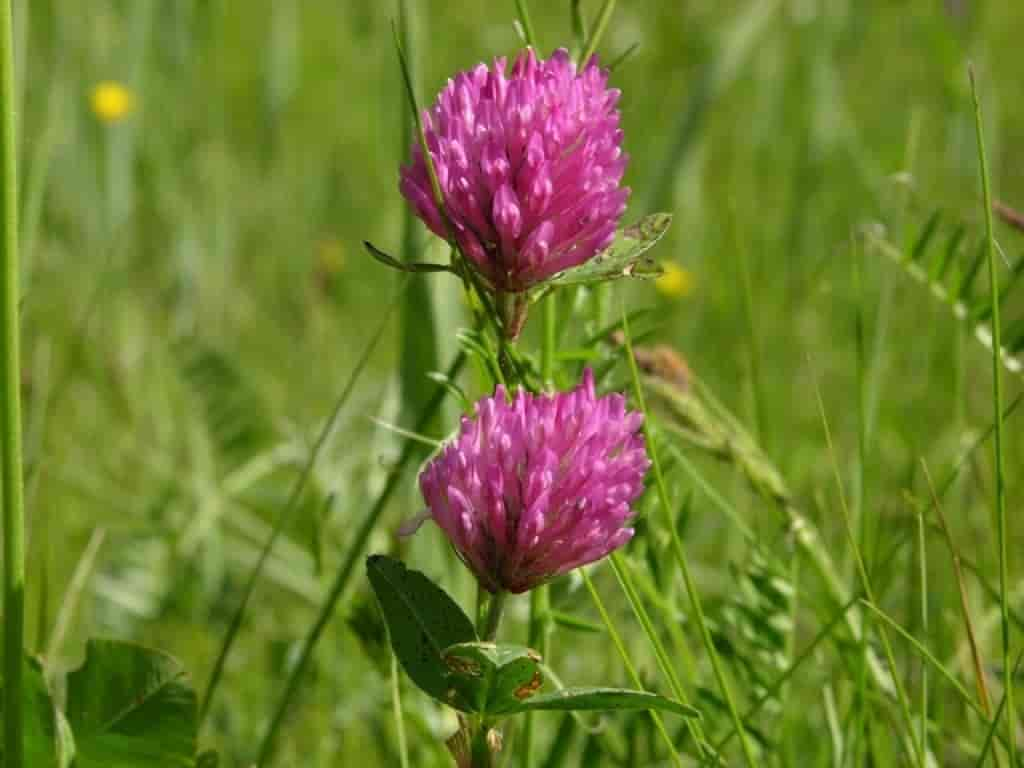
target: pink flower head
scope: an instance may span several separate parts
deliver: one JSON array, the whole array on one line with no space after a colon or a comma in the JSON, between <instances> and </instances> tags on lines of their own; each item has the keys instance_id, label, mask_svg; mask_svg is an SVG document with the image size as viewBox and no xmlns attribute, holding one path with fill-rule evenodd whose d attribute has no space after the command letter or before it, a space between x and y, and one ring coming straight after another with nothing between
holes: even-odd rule
<instances>
[{"instance_id":1,"label":"pink flower head","mask_svg":"<svg viewBox=\"0 0 1024 768\"><path fill-rule=\"evenodd\" d=\"M442 528L465 563L487 591L525 592L553 577L602 558L631 539L634 530L624 526L634 513L630 505L641 493L649 462L640 430L643 414L627 410L622 394L596 397L592 372L588 369L576 390L540 397L520 390L510 403L503 387L477 403L475 418L463 417L458 437L446 445L420 476L420 486L432 518Z\"/></svg>"},{"instance_id":2,"label":"pink flower head","mask_svg":"<svg viewBox=\"0 0 1024 768\"><path fill-rule=\"evenodd\" d=\"M525 50L506 75L506 59L498 58L490 69L484 63L451 79L432 108L423 115L427 144L437 172L450 226L460 248L496 291L519 292L570 267L578 266L611 244L631 190L619 186L629 158L622 151L617 104L621 92L607 87L608 76L593 57L579 73L566 50L556 50L548 60L539 60L532 49ZM414 142L412 164L402 167L400 190L432 231L445 239L450 235L435 202L421 147Z\"/></svg>"}]
</instances>

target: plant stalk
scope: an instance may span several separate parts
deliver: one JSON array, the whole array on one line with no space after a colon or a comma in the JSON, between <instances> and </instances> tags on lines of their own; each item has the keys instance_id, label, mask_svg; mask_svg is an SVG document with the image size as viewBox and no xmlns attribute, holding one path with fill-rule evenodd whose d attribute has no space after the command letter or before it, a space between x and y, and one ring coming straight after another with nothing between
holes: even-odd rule
<instances>
[{"instance_id":1,"label":"plant stalk","mask_svg":"<svg viewBox=\"0 0 1024 768\"><path fill-rule=\"evenodd\" d=\"M0 155L0 248L2 252L0 303L2 373L0 373L0 447L2 451L3 554L4 664L4 736L6 768L24 768L25 761L23 737L22 687L25 579L25 536L22 479L20 392L18 223L15 115L16 103L11 2L4 0L0 9Z\"/></svg>"},{"instance_id":2,"label":"plant stalk","mask_svg":"<svg viewBox=\"0 0 1024 768\"><path fill-rule=\"evenodd\" d=\"M1008 542L1009 533L1007 523L1005 481L1004 440L1002 414L1003 391L1002 386L1002 355L1000 310L1001 300L996 262L992 196L990 178L985 147L981 110L974 71L972 67L969 72L974 111L978 154L985 214L986 234L985 246L987 257L990 286L992 345L994 428L995 496L994 503L997 522L997 538L1000 578L1000 602L1004 683L1006 706L1006 728L1010 766L1017 766L1016 731L1016 716L1013 666L1011 662L1010 640Z\"/></svg>"},{"instance_id":3,"label":"plant stalk","mask_svg":"<svg viewBox=\"0 0 1024 768\"><path fill-rule=\"evenodd\" d=\"M506 593L499 591L490 597L482 639L488 642L494 641L503 613Z\"/></svg>"}]
</instances>

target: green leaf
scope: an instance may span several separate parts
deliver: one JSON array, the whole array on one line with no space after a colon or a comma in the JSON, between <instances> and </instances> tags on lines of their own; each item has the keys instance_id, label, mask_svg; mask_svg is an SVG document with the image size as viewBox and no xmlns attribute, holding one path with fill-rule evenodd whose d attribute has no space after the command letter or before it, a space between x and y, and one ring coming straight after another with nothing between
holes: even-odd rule
<instances>
[{"instance_id":1,"label":"green leaf","mask_svg":"<svg viewBox=\"0 0 1024 768\"><path fill-rule=\"evenodd\" d=\"M700 714L697 709L673 700L648 692L598 687L576 687L545 694L538 695L518 703L515 707L502 713L507 714L540 710L584 711L605 710L661 710L675 713L685 717L700 718Z\"/></svg>"},{"instance_id":2,"label":"green leaf","mask_svg":"<svg viewBox=\"0 0 1024 768\"><path fill-rule=\"evenodd\" d=\"M196 768L218 768L219 764L219 756L217 752L213 750L207 750L199 755L196 761Z\"/></svg>"},{"instance_id":3,"label":"green leaf","mask_svg":"<svg viewBox=\"0 0 1024 768\"><path fill-rule=\"evenodd\" d=\"M643 255L664 236L672 221L672 213L657 213L646 216L634 225L620 230L612 245L583 264L562 272L545 282L545 286L582 285L629 277L638 278L653 278L663 273L656 261Z\"/></svg>"},{"instance_id":4,"label":"green leaf","mask_svg":"<svg viewBox=\"0 0 1024 768\"><path fill-rule=\"evenodd\" d=\"M522 701L535 695L543 683L540 667L541 656L535 651L522 646L497 644L488 642L471 642L454 645L444 650L442 656L449 675L449 687L446 700L451 706L464 711L491 714L500 714L516 707Z\"/></svg>"},{"instance_id":5,"label":"green leaf","mask_svg":"<svg viewBox=\"0 0 1024 768\"><path fill-rule=\"evenodd\" d=\"M55 707L50 696L41 664L33 658L25 657L23 667L22 690L23 736L26 765L36 768L68 768L74 757L74 741L62 717ZM0 731L0 765L4 765L4 734ZM0 696L0 720L3 715L3 698Z\"/></svg>"},{"instance_id":6,"label":"green leaf","mask_svg":"<svg viewBox=\"0 0 1024 768\"><path fill-rule=\"evenodd\" d=\"M68 676L68 719L76 738L77 754L75 768L190 768L195 765L197 726L197 703L196 696L181 665L172 657L162 652L133 644L109 640L89 640L84 664Z\"/></svg>"},{"instance_id":7,"label":"green leaf","mask_svg":"<svg viewBox=\"0 0 1024 768\"><path fill-rule=\"evenodd\" d=\"M451 597L419 571L408 569L401 561L382 555L372 555L367 560L367 573L387 623L393 649L404 670L418 687L438 700L446 701L450 687L448 683L448 667L443 663L442 652L451 646L478 639L473 624Z\"/></svg>"},{"instance_id":8,"label":"green leaf","mask_svg":"<svg viewBox=\"0 0 1024 768\"><path fill-rule=\"evenodd\" d=\"M378 262L392 269L408 273L422 273L455 272L449 265L424 262L403 262L381 250L368 241L364 241L364 245L370 255Z\"/></svg>"}]
</instances>

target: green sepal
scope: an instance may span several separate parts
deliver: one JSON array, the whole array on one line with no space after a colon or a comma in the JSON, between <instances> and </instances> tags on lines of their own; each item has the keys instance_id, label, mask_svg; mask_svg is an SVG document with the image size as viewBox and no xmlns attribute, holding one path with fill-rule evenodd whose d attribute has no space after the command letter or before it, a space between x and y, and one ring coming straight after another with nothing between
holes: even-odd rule
<instances>
[{"instance_id":1,"label":"green sepal","mask_svg":"<svg viewBox=\"0 0 1024 768\"><path fill-rule=\"evenodd\" d=\"M619 230L614 242L606 249L579 266L561 272L544 282L545 288L550 287L591 284L624 278L653 278L662 274L662 269L655 260L644 255L666 234L672 220L672 213L656 213L645 217L635 224Z\"/></svg>"}]
</instances>

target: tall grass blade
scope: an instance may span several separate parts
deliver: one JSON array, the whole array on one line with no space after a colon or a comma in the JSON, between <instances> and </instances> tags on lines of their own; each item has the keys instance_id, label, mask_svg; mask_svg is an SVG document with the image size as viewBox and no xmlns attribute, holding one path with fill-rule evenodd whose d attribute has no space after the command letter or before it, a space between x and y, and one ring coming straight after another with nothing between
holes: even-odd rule
<instances>
[{"instance_id":1,"label":"tall grass blade","mask_svg":"<svg viewBox=\"0 0 1024 768\"><path fill-rule=\"evenodd\" d=\"M992 358L994 429L993 455L995 464L995 495L993 499L997 524L996 538L998 549L1000 580L1000 605L1002 629L1002 655L1006 704L1006 724L1010 766L1017 765L1016 732L1017 718L1015 704L1013 667L1011 663L1009 602L1010 598L1008 532L1006 505L1004 441L1002 414L1003 391L1002 386L1002 359L999 280L997 270L991 188L985 144L981 109L974 70L970 68L969 73L974 110L978 154L985 218L985 246L989 276L989 293L992 304Z\"/></svg>"},{"instance_id":2,"label":"tall grass blade","mask_svg":"<svg viewBox=\"0 0 1024 768\"><path fill-rule=\"evenodd\" d=\"M16 116L17 98L15 82L11 0L0 0L0 261L0 366L0 448L2 452L3 610L4 617L3 720L6 768L25 768L22 685L25 607L25 527L23 502L19 304L20 300L20 267L18 249L18 194Z\"/></svg>"},{"instance_id":3,"label":"tall grass blade","mask_svg":"<svg viewBox=\"0 0 1024 768\"><path fill-rule=\"evenodd\" d=\"M986 715L991 717L991 699L989 693L982 659L978 646L969 607L966 587L961 565L961 558L943 512L939 496L935 489L927 463L922 459L923 472L931 494L933 508L941 528L952 559L954 574L958 587L960 609L970 647L979 702Z\"/></svg>"},{"instance_id":4,"label":"tall grass blade","mask_svg":"<svg viewBox=\"0 0 1024 768\"><path fill-rule=\"evenodd\" d=\"M200 724L205 720L222 677L224 668L244 619L250 600L275 545L301 497L321 451L333 429L338 417L388 326L392 313L403 296L404 282L386 311L377 329L367 343L315 441L299 476L296 480L285 504L274 521L274 525L247 580L240 602L233 615L212 670L199 710Z\"/></svg>"},{"instance_id":5,"label":"tall grass blade","mask_svg":"<svg viewBox=\"0 0 1024 768\"><path fill-rule=\"evenodd\" d=\"M291 670L279 702L273 713L261 744L256 764L258 768L264 768L272 756L277 736L289 707L308 665L310 657L324 630L331 619L357 565L361 561L365 546L392 496L399 486L405 468L416 453L416 443L407 441L380 494L355 533L349 547L349 551L339 570L316 619L304 639L295 664ZM447 392L446 387L438 386L420 416L414 431L420 431L435 418ZM446 372L446 378L453 379L458 375L466 361L466 354L460 350Z\"/></svg>"},{"instance_id":6,"label":"tall grass blade","mask_svg":"<svg viewBox=\"0 0 1024 768\"><path fill-rule=\"evenodd\" d=\"M516 5L519 18L527 44L532 48L537 50L537 38L528 9L527 0L516 0Z\"/></svg>"},{"instance_id":7,"label":"tall grass blade","mask_svg":"<svg viewBox=\"0 0 1024 768\"><path fill-rule=\"evenodd\" d=\"M670 534L673 554L682 575L693 614L694 622L700 632L704 647L712 666L719 690L728 707L729 712L737 731L745 761L749 768L753 768L757 765L752 746L739 716L738 709L726 678L705 617L700 597L697 591L679 535L671 514L671 506L652 430L652 418L647 408L635 355L633 351L627 316L624 305L621 310L624 341L631 373L634 392L637 402L644 415L644 433L653 468L664 525Z\"/></svg>"},{"instance_id":8,"label":"tall grass blade","mask_svg":"<svg viewBox=\"0 0 1024 768\"><path fill-rule=\"evenodd\" d=\"M604 0L601 7L596 21L589 39L580 57L580 63L585 66L596 51L605 32L608 24L614 12L616 0Z\"/></svg>"},{"instance_id":9,"label":"tall grass blade","mask_svg":"<svg viewBox=\"0 0 1024 768\"><path fill-rule=\"evenodd\" d=\"M862 589L872 606L876 604L873 588L853 529L843 483L819 384L816 377L814 381L819 414L824 429L827 445L840 500L840 506L847 535L853 554ZM898 702L907 732L909 747L908 751L920 768L927 768L928 764L927 754L914 735L914 721L910 710L909 701L899 676L899 672L888 633L880 625L877 632L882 643Z\"/></svg>"},{"instance_id":10,"label":"tall grass blade","mask_svg":"<svg viewBox=\"0 0 1024 768\"><path fill-rule=\"evenodd\" d=\"M400 335L399 373L401 404L399 423L407 428L413 422L431 396L432 388L427 386L426 375L440 367L436 313L434 309L430 281L421 279L410 282L399 313ZM405 52L410 78L416 83L417 53L415 33L415 13L416 5L414 0L399 0L399 33ZM415 262L420 254L419 224L410 205L403 205L401 258L407 263ZM403 118L400 136L399 157L404 158L409 149L417 140L412 104L403 90L398 96Z\"/></svg>"},{"instance_id":11,"label":"tall grass blade","mask_svg":"<svg viewBox=\"0 0 1024 768\"><path fill-rule=\"evenodd\" d=\"M617 650L633 686L639 691L644 691L645 689L634 664L627 650L620 634L610 616L586 569L580 569L584 583L598 611L612 641ZM674 743L665 726L661 716L656 710L649 710L649 714L667 747L675 765L682 768L683 764L676 750Z\"/></svg>"}]
</instances>

